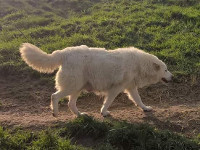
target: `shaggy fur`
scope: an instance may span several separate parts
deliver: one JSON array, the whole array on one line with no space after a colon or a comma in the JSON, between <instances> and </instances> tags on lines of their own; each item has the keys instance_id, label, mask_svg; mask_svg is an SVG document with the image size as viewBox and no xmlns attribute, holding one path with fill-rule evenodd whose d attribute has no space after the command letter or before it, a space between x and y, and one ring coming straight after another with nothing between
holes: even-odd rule
<instances>
[{"instance_id":1,"label":"shaggy fur","mask_svg":"<svg viewBox=\"0 0 200 150\"><path fill-rule=\"evenodd\" d=\"M60 50L55 51L51 54L47 54L34 45L28 43L24 43L21 47L20 50L22 58L26 63L34 69L38 71L46 73L50 73L59 67L59 70L56 75L56 86L57 92L52 95L51 102L51 106L54 116L57 116L58 112L58 100L66 96L69 96L69 101L68 105L70 109L74 114L78 115L82 114L78 110L76 106L76 101L79 95L82 90L93 91L104 95L105 99L104 103L101 109L101 113L104 117L109 114L108 108L119 93L123 91L127 93L129 97L134 103L145 111L149 111L153 109L152 108L143 104L139 95L137 89L142 87L148 85L156 83L160 81L165 82L171 80L172 75L167 69L166 65L160 60L155 56L133 47L127 48L121 48L114 50L107 51L103 48L88 48L87 46L83 45L75 47L70 47Z\"/></svg>"}]
</instances>

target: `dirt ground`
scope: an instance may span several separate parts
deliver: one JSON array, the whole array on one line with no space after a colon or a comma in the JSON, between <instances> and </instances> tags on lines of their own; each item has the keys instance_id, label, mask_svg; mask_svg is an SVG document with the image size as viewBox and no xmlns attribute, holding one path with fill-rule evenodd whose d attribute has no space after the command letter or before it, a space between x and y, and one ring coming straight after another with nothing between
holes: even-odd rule
<instances>
[{"instance_id":1,"label":"dirt ground","mask_svg":"<svg viewBox=\"0 0 200 150\"><path fill-rule=\"evenodd\" d=\"M144 103L154 108L154 111L150 112L143 112L130 101L125 94L120 94L115 100L109 110L111 111L111 116L104 118L100 115L100 111L103 101L103 97L96 96L93 94L88 94L79 98L77 104L80 111L85 112L94 117L100 120L108 119L119 120L125 120L132 123L149 123L161 129L166 129L180 133L181 133L189 137L193 137L200 133L200 84L198 83L192 85L184 83L170 83L168 86L160 84L153 85L149 87L140 90L140 94ZM69 110L67 106L67 101L62 102L60 105L60 109L59 116L56 118L52 116L51 111L49 107L51 94L55 91L53 84L49 84L44 80L36 79L32 79L29 77L18 78L9 76L10 77L0 77L0 125L9 128L17 127L19 126L27 129L36 130L44 129L50 127L51 127L75 118L75 117Z\"/></svg>"}]
</instances>

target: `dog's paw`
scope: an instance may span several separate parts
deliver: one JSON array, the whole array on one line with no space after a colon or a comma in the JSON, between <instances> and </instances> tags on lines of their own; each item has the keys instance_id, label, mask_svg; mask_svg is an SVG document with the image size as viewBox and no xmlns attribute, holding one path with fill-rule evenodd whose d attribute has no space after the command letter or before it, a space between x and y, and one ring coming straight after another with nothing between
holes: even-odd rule
<instances>
[{"instance_id":1,"label":"dog's paw","mask_svg":"<svg viewBox=\"0 0 200 150\"><path fill-rule=\"evenodd\" d=\"M142 108L144 112L149 112L153 110L154 109L150 106L146 106L145 108Z\"/></svg>"},{"instance_id":2,"label":"dog's paw","mask_svg":"<svg viewBox=\"0 0 200 150\"><path fill-rule=\"evenodd\" d=\"M52 112L53 117L58 117L58 113Z\"/></svg>"},{"instance_id":3,"label":"dog's paw","mask_svg":"<svg viewBox=\"0 0 200 150\"><path fill-rule=\"evenodd\" d=\"M90 116L85 112L79 112L77 116Z\"/></svg>"},{"instance_id":4,"label":"dog's paw","mask_svg":"<svg viewBox=\"0 0 200 150\"><path fill-rule=\"evenodd\" d=\"M58 117L58 110L52 108L52 113L53 117Z\"/></svg>"},{"instance_id":5,"label":"dog's paw","mask_svg":"<svg viewBox=\"0 0 200 150\"><path fill-rule=\"evenodd\" d=\"M105 111L107 112L101 112L101 114L104 118L105 117L110 115L110 111Z\"/></svg>"},{"instance_id":6,"label":"dog's paw","mask_svg":"<svg viewBox=\"0 0 200 150\"><path fill-rule=\"evenodd\" d=\"M50 108L53 112L53 106L54 105L50 104Z\"/></svg>"}]
</instances>

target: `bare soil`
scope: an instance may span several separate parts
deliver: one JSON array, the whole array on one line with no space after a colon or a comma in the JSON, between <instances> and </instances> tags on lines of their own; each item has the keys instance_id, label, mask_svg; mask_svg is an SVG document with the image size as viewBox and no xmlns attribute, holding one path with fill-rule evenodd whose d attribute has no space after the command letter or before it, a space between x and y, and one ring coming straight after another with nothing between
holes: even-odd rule
<instances>
[{"instance_id":1,"label":"bare soil","mask_svg":"<svg viewBox=\"0 0 200 150\"><path fill-rule=\"evenodd\" d=\"M153 112L143 112L130 101L125 94L119 94L109 109L111 112L111 116L104 118L100 115L100 111L103 101L103 97L97 96L93 94L87 94L79 97L77 104L78 109L82 112L86 112L97 119L102 120L106 119L117 120L125 120L132 123L148 123L153 125L160 129L167 129L174 132L181 133L189 137L197 136L200 132L200 84L198 83L192 85L187 83L172 83L168 85L157 84L146 88L140 89L140 94L144 103L154 108ZM49 107L51 94L55 92L54 85L40 79L33 79L29 77L0 77L0 125L6 127L6 128L21 127L26 129L37 130L43 129L64 123L75 118L75 117L70 111L67 106L67 101L62 102L60 105L60 110L58 118L53 117Z\"/></svg>"}]
</instances>

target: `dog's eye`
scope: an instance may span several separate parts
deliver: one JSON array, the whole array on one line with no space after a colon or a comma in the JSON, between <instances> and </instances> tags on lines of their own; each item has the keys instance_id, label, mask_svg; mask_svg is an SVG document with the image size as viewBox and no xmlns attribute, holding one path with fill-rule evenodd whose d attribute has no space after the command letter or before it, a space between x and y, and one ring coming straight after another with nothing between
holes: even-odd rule
<instances>
[{"instance_id":1,"label":"dog's eye","mask_svg":"<svg viewBox=\"0 0 200 150\"><path fill-rule=\"evenodd\" d=\"M167 72L167 69L164 71Z\"/></svg>"}]
</instances>

